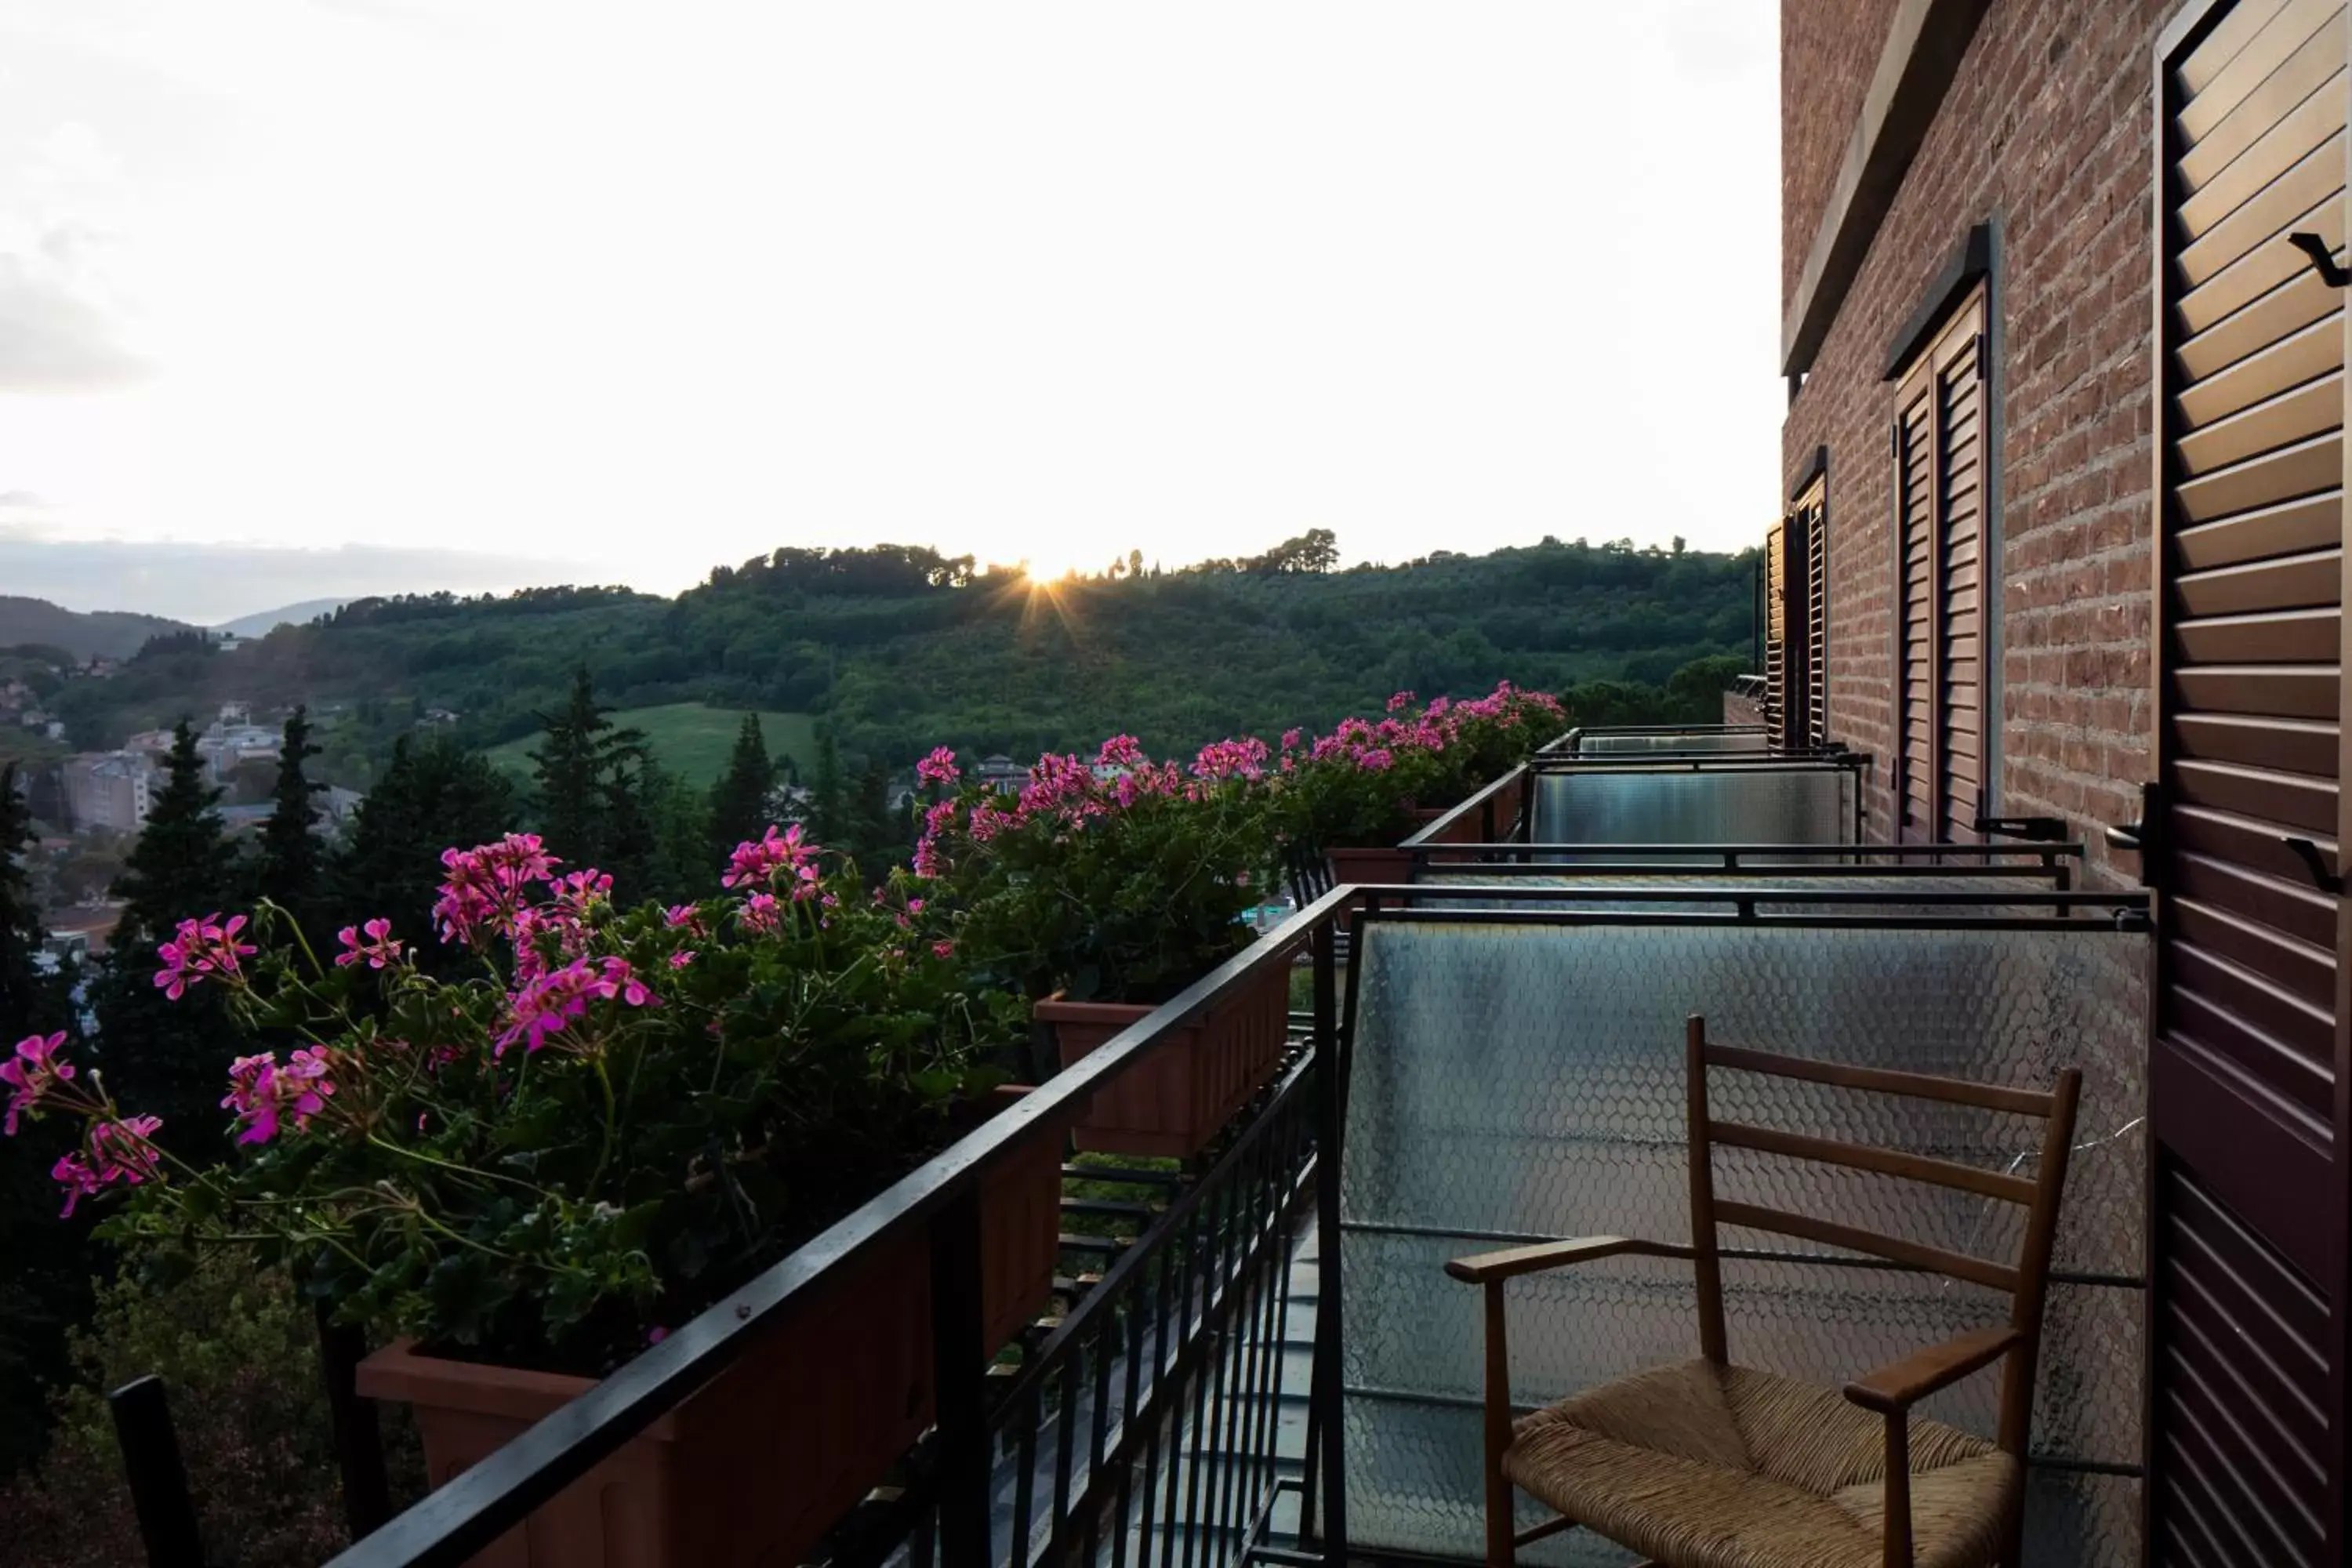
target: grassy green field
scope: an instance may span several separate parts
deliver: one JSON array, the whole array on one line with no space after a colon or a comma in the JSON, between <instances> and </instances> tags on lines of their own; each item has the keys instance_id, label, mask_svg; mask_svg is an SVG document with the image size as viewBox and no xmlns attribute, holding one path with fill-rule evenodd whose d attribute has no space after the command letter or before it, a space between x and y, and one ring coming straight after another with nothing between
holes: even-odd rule
<instances>
[{"instance_id":1,"label":"grassy green field","mask_svg":"<svg viewBox=\"0 0 2352 1568\"><path fill-rule=\"evenodd\" d=\"M712 784L722 772L741 721L741 710L694 703L680 703L614 711L609 716L615 725L643 731L649 750L664 767L699 786ZM817 750L810 714L761 710L759 715L764 739L772 756L792 755L807 775L814 769ZM506 742L486 753L497 766L520 778L530 773L530 753L540 742L535 735Z\"/></svg>"}]
</instances>

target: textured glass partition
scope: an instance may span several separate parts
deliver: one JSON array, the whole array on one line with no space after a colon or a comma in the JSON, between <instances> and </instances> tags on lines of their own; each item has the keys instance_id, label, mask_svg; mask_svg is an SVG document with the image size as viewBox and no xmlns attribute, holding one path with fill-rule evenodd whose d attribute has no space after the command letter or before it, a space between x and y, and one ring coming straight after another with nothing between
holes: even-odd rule
<instances>
[{"instance_id":1,"label":"textured glass partition","mask_svg":"<svg viewBox=\"0 0 2352 1568\"><path fill-rule=\"evenodd\" d=\"M1414 885L1433 888L1480 887L1496 889L1493 901L1451 894L1422 901L1433 910L1566 908L1597 912L1654 913L1720 912L1727 894L1751 903L1758 911L1775 914L1822 912L1832 906L1802 897L1807 892L2051 893L2055 883L2052 874L1989 876L1968 868L1930 868L1916 872L1829 876L1793 871L1767 877L1702 871L1681 873L1583 871L1503 878L1470 868L1442 866L1417 871ZM1609 891L1633 889L1646 890L1688 889L1693 901L1608 899ZM1891 903L1870 906L1871 914L1934 918L1935 905ZM1968 911L1974 916L2028 913L2025 907L1970 905ZM2087 907L2096 907L2096 896L2078 895ZM1543 895L1554 889L1564 896L1551 900Z\"/></svg>"},{"instance_id":2,"label":"textured glass partition","mask_svg":"<svg viewBox=\"0 0 2352 1568\"><path fill-rule=\"evenodd\" d=\"M1767 734L1759 730L1730 731L1659 731L1613 734L1601 733L1580 736L1578 750L1580 754L1616 754L1655 752L1761 752L1767 750Z\"/></svg>"},{"instance_id":3,"label":"textured glass partition","mask_svg":"<svg viewBox=\"0 0 2352 1568\"><path fill-rule=\"evenodd\" d=\"M1703 767L1607 767L1540 772L1535 782L1532 842L1538 845L1754 844L1841 844L1857 839L1855 778L1849 768L1815 766Z\"/></svg>"},{"instance_id":4,"label":"textured glass partition","mask_svg":"<svg viewBox=\"0 0 2352 1568\"><path fill-rule=\"evenodd\" d=\"M2039 1088L2072 1065L2086 1079L2040 1376L2034 1452L2063 1462L2034 1474L2027 1561L2122 1564L2131 1559L2137 1481L2063 1466L2136 1462L2138 1431L2145 937L2102 918L2005 930L1895 921L1883 926L1523 924L1405 917L1375 921L1363 932L1342 1168L1345 1442L1352 1545L1475 1559L1480 1552L1478 1293L1442 1276L1444 1259L1519 1239L1599 1232L1687 1240L1683 1020L1696 1011L1724 1043ZM1836 1384L1951 1334L2000 1320L2002 1298L1968 1284L1861 1264L1727 1259L1725 1300L1734 1360ZM1688 1265L1614 1258L1529 1278L1510 1287L1515 1398L1532 1406L1698 1349ZM2031 1168L2040 1124L2024 1118L1720 1071L1710 1080L1716 1116L2021 1172ZM1965 1194L1748 1151L1717 1151L1717 1195L1803 1212L1981 1256L2014 1256L2021 1212ZM1990 1436L1998 1373L1970 1379L1924 1405L1921 1412ZM1615 1564L1625 1557L1580 1531L1527 1549L1530 1563ZM1790 1238L1726 1230L1725 1245L1798 1251Z\"/></svg>"}]
</instances>

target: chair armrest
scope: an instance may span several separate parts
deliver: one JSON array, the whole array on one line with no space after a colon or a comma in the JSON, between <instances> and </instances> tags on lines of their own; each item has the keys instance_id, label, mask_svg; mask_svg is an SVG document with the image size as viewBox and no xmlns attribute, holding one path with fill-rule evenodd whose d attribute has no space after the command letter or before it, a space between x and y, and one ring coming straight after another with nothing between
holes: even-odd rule
<instances>
[{"instance_id":1,"label":"chair armrest","mask_svg":"<svg viewBox=\"0 0 2352 1568\"><path fill-rule=\"evenodd\" d=\"M1451 1260L1444 1266L1447 1276L1464 1282L1485 1283L1612 1256L1630 1255L1688 1258L1694 1254L1687 1246L1608 1236L1594 1236L1536 1244Z\"/></svg>"},{"instance_id":2,"label":"chair armrest","mask_svg":"<svg viewBox=\"0 0 2352 1568\"><path fill-rule=\"evenodd\" d=\"M1923 1349L1846 1384L1843 1393L1851 1402L1887 1415L1906 1412L1918 1400L1990 1364L2021 1342L2023 1336L2015 1328L1999 1327L1971 1331L1937 1345Z\"/></svg>"}]
</instances>

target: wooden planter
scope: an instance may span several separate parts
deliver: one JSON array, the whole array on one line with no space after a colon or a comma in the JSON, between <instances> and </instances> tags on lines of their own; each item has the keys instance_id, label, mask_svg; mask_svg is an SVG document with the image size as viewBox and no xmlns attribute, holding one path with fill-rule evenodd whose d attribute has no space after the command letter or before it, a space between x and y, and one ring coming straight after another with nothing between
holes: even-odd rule
<instances>
[{"instance_id":1,"label":"wooden planter","mask_svg":"<svg viewBox=\"0 0 2352 1568\"><path fill-rule=\"evenodd\" d=\"M1394 847L1334 847L1326 851L1335 882L1373 885L1402 884L1410 881L1413 859L1408 851Z\"/></svg>"},{"instance_id":2,"label":"wooden planter","mask_svg":"<svg viewBox=\"0 0 2352 1568\"><path fill-rule=\"evenodd\" d=\"M1464 816L1450 826L1433 842L1455 844L1482 842L1482 819L1477 813ZM1417 809L1413 816L1424 826L1436 821L1453 808ZM1467 862L1466 857L1428 857L1426 864L1460 864Z\"/></svg>"},{"instance_id":3,"label":"wooden planter","mask_svg":"<svg viewBox=\"0 0 2352 1568\"><path fill-rule=\"evenodd\" d=\"M670 1411L471 1561L477 1568L765 1568L801 1563L827 1530L880 1480L932 1421L934 1390L928 1240L919 1226L846 1272L725 1373ZM361 1394L410 1404L421 1432L430 1482L439 1486L592 1386L591 1379L429 1357L404 1341L371 1354L356 1371ZM1005 1342L1048 1306L1058 1241L1062 1139L1043 1138L990 1178L982 1193L982 1274L989 1345Z\"/></svg>"},{"instance_id":4,"label":"wooden planter","mask_svg":"<svg viewBox=\"0 0 2352 1568\"><path fill-rule=\"evenodd\" d=\"M1085 1151L1183 1159L1197 1154L1272 1076L1283 1057L1287 1038L1290 963L1269 963L1248 987L1222 1000L1193 1023L1160 1042L1150 1057L1094 1094L1090 1109L1073 1129L1076 1146ZM1053 997L1034 1004L1034 1017L1054 1028L1061 1066L1069 1067L1155 1009L1141 1005L1071 1002Z\"/></svg>"}]
</instances>

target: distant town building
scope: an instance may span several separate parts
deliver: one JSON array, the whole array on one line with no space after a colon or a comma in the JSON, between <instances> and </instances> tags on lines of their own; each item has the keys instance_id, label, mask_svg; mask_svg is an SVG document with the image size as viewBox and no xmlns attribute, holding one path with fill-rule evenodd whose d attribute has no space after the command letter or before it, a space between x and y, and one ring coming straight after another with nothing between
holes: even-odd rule
<instances>
[{"instance_id":1,"label":"distant town building","mask_svg":"<svg viewBox=\"0 0 2352 1568\"><path fill-rule=\"evenodd\" d=\"M980 782L1000 792L1012 793L1022 787L1027 779L1027 770L1015 763L1006 755L1000 753L984 758L974 769L974 776Z\"/></svg>"},{"instance_id":2,"label":"distant town building","mask_svg":"<svg viewBox=\"0 0 2352 1568\"><path fill-rule=\"evenodd\" d=\"M68 815L76 831L104 828L130 834L142 826L151 807L154 767L146 753L126 750L113 752L79 754L68 760L61 770Z\"/></svg>"}]
</instances>

